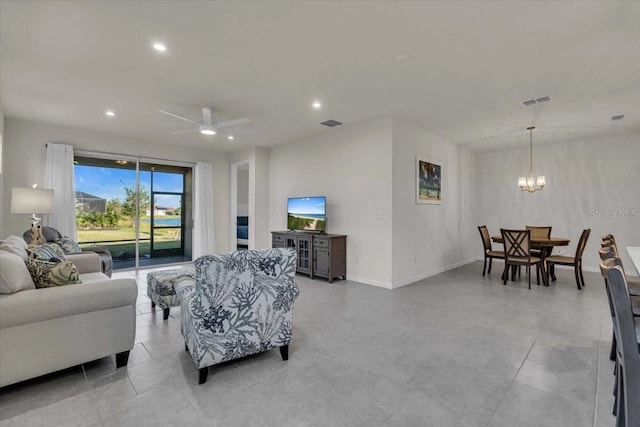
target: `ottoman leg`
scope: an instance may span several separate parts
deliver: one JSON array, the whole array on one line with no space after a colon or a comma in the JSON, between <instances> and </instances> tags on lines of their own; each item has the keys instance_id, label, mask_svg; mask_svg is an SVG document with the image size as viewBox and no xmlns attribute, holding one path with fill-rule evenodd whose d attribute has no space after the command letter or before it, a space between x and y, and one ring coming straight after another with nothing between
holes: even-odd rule
<instances>
[{"instance_id":1,"label":"ottoman leg","mask_svg":"<svg viewBox=\"0 0 640 427\"><path fill-rule=\"evenodd\" d=\"M164 310L163 308L163 320L167 320L169 316L170 310L169 308L165 308Z\"/></svg>"}]
</instances>

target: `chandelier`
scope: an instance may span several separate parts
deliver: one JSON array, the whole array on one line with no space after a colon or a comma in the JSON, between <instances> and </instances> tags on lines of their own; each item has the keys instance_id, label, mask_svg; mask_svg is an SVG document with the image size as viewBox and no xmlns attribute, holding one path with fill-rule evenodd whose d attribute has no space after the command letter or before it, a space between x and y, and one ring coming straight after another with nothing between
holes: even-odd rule
<instances>
[{"instance_id":1,"label":"chandelier","mask_svg":"<svg viewBox=\"0 0 640 427\"><path fill-rule=\"evenodd\" d=\"M530 131L530 139L529 162L529 177L520 177L518 181L518 185L522 191L526 191L530 193L543 189L546 184L545 177L541 175L537 177L537 180L534 180L533 171L532 137L532 132L535 128L535 126L531 126L526 129Z\"/></svg>"}]
</instances>

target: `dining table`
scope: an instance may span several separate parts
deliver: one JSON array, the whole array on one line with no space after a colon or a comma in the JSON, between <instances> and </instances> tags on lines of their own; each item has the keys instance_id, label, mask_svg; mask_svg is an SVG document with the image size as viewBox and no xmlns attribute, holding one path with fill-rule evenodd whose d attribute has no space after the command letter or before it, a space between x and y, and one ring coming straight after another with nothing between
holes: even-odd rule
<instances>
[{"instance_id":1,"label":"dining table","mask_svg":"<svg viewBox=\"0 0 640 427\"><path fill-rule=\"evenodd\" d=\"M540 250L541 256L541 269L544 286L549 286L549 279L548 272L546 267L545 258L552 254L554 246L568 246L570 243L570 239L562 237L550 237L548 238L531 238L530 240L531 248ZM491 237L493 242L501 244L503 243L503 239L501 235L495 235Z\"/></svg>"},{"instance_id":2,"label":"dining table","mask_svg":"<svg viewBox=\"0 0 640 427\"><path fill-rule=\"evenodd\" d=\"M633 247L629 246L631 247L626 247L626 249L634 265L637 274L640 276L640 247Z\"/></svg>"}]
</instances>

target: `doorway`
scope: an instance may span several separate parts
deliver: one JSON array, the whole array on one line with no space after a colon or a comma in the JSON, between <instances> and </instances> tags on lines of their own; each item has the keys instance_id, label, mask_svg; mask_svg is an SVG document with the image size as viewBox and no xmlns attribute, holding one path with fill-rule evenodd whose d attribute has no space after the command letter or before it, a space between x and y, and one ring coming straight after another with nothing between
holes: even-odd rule
<instances>
[{"instance_id":1,"label":"doorway","mask_svg":"<svg viewBox=\"0 0 640 427\"><path fill-rule=\"evenodd\" d=\"M231 250L245 250L252 247L251 238L251 222L249 204L249 182L250 160L231 163L231 235L230 242Z\"/></svg>"}]
</instances>

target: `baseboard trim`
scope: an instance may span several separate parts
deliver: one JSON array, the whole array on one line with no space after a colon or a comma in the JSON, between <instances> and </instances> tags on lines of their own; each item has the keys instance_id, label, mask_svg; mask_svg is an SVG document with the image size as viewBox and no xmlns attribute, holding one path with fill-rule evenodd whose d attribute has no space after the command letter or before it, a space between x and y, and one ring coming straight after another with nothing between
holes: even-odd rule
<instances>
[{"instance_id":1,"label":"baseboard trim","mask_svg":"<svg viewBox=\"0 0 640 427\"><path fill-rule=\"evenodd\" d=\"M350 281L368 285L379 287L387 289L392 289L391 284L387 282L385 282L377 281L362 277L350 275L348 275L346 280Z\"/></svg>"},{"instance_id":2,"label":"baseboard trim","mask_svg":"<svg viewBox=\"0 0 640 427\"><path fill-rule=\"evenodd\" d=\"M416 282L445 272L474 262L484 258L480 258L475 257L473 258L467 259L451 265L433 270L428 272L423 273L419 275L396 282L392 283L391 289L396 289Z\"/></svg>"}]
</instances>

